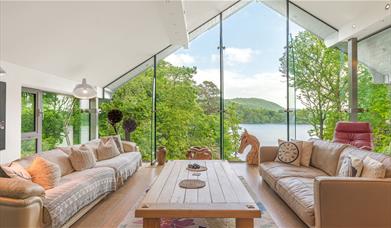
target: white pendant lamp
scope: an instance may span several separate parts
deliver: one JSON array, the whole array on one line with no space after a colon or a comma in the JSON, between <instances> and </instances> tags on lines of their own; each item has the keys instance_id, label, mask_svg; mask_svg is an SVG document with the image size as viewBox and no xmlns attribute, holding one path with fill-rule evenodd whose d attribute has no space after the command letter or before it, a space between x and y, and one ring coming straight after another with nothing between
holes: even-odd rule
<instances>
[{"instance_id":1,"label":"white pendant lamp","mask_svg":"<svg viewBox=\"0 0 391 228\"><path fill-rule=\"evenodd\" d=\"M74 89L73 91L73 95L77 98L82 99L91 99L96 97L97 96L97 92L96 91L91 85L87 84L86 80L84 77L81 84L77 84Z\"/></svg>"}]
</instances>

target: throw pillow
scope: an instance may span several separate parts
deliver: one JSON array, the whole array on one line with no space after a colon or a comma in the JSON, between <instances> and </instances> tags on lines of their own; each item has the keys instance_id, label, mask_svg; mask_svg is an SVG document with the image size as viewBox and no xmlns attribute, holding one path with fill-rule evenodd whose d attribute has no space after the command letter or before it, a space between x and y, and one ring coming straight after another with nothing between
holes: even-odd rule
<instances>
[{"instance_id":1,"label":"throw pillow","mask_svg":"<svg viewBox=\"0 0 391 228\"><path fill-rule=\"evenodd\" d=\"M59 184L61 177L61 171L60 167L56 164L45 159L41 157L37 156L34 160L31 165L28 169L28 171L32 177L32 182L33 182L40 185L41 186L46 190L53 188Z\"/></svg>"},{"instance_id":2,"label":"throw pillow","mask_svg":"<svg viewBox=\"0 0 391 228\"><path fill-rule=\"evenodd\" d=\"M303 142L290 142L282 140L278 140L279 144L278 153L276 158L275 161L290 164L297 166L300 166L301 154L302 146Z\"/></svg>"},{"instance_id":3,"label":"throw pillow","mask_svg":"<svg viewBox=\"0 0 391 228\"><path fill-rule=\"evenodd\" d=\"M310 164L313 147L314 142L308 141L293 140L295 141L293 142L302 142L302 146L301 155L300 165L302 165L308 167L309 167Z\"/></svg>"},{"instance_id":4,"label":"throw pillow","mask_svg":"<svg viewBox=\"0 0 391 228\"><path fill-rule=\"evenodd\" d=\"M10 178L19 178L27 180L31 180L32 177L31 176L27 170L19 164L14 162L12 162L9 166L1 165L0 168L1 177Z\"/></svg>"},{"instance_id":5,"label":"throw pillow","mask_svg":"<svg viewBox=\"0 0 391 228\"><path fill-rule=\"evenodd\" d=\"M386 169L382 163L368 156L364 159L363 164L363 170L361 176L361 177L376 178L384 178L386 173Z\"/></svg>"},{"instance_id":6,"label":"throw pillow","mask_svg":"<svg viewBox=\"0 0 391 228\"><path fill-rule=\"evenodd\" d=\"M117 156L120 155L120 152L117 147L113 138L111 138L105 143L104 144L103 139L100 143L97 152L97 161L109 159Z\"/></svg>"},{"instance_id":7,"label":"throw pillow","mask_svg":"<svg viewBox=\"0 0 391 228\"><path fill-rule=\"evenodd\" d=\"M110 138L114 140L116 146L120 153L124 153L124 150L121 139L119 135L114 135L116 136L111 136L103 137L102 136L101 141L106 144L107 142Z\"/></svg>"},{"instance_id":8,"label":"throw pillow","mask_svg":"<svg viewBox=\"0 0 391 228\"><path fill-rule=\"evenodd\" d=\"M344 156L340 169L338 173L338 176L347 177L360 177L361 173L363 169L363 163L362 159L359 158L352 155L346 155L348 156Z\"/></svg>"},{"instance_id":9,"label":"throw pillow","mask_svg":"<svg viewBox=\"0 0 391 228\"><path fill-rule=\"evenodd\" d=\"M82 145L78 148L71 147L71 151L72 151L70 155L69 156L69 161L70 159L72 165L75 170L79 171L95 167L96 163L96 159L92 149L85 145Z\"/></svg>"}]
</instances>

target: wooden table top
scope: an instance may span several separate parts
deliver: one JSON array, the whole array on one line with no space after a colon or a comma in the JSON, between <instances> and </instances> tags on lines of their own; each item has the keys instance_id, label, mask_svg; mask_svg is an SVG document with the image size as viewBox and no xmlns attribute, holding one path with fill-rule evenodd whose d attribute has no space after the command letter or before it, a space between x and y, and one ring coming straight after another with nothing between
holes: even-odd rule
<instances>
[{"instance_id":1,"label":"wooden table top","mask_svg":"<svg viewBox=\"0 0 391 228\"><path fill-rule=\"evenodd\" d=\"M151 218L174 218L197 217L224 218L259 218L261 214L257 206L243 184L232 169L227 161L215 160L200 161L190 160L177 160L167 162L161 173L152 186L134 213L136 217ZM206 186L199 189L184 189L179 186L179 182L185 179L199 179L206 182ZM201 172L191 172L186 169L187 165L191 163L195 163L207 167L207 171ZM200 176L193 176L192 173L200 173Z\"/></svg>"}]
</instances>

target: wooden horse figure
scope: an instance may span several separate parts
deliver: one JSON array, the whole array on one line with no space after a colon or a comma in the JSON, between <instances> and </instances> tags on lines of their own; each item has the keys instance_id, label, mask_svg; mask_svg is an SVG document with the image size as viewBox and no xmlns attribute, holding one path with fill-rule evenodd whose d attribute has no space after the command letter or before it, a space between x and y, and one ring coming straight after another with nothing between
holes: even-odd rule
<instances>
[{"instance_id":1,"label":"wooden horse figure","mask_svg":"<svg viewBox=\"0 0 391 228\"><path fill-rule=\"evenodd\" d=\"M247 146L250 145L251 147L251 151L247 153L246 159L247 163L251 165L259 165L260 159L259 155L260 153L260 143L256 137L248 133L246 129L245 129L241 136L240 140L241 140L240 146L238 152L242 154Z\"/></svg>"},{"instance_id":2,"label":"wooden horse figure","mask_svg":"<svg viewBox=\"0 0 391 228\"><path fill-rule=\"evenodd\" d=\"M212 154L208 147L194 147L196 146L192 147L187 151L187 159L190 160L211 160L212 158Z\"/></svg>"}]
</instances>

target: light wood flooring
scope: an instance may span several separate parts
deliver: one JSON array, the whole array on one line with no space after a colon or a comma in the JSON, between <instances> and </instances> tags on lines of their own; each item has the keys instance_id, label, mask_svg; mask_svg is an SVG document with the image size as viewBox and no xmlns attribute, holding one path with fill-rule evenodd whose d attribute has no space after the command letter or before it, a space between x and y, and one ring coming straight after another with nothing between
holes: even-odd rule
<instances>
[{"instance_id":1,"label":"light wood flooring","mask_svg":"<svg viewBox=\"0 0 391 228\"><path fill-rule=\"evenodd\" d=\"M144 164L143 167L138 170L135 175L128 180L120 189L108 196L74 224L71 228L98 227L105 227L109 228L114 227L118 227L129 211L135 204L142 195L146 188L148 188L159 174L161 170L161 167L152 167L148 164ZM244 177L256 195L257 199L261 201L277 225L283 228L297 228L306 227L304 224L273 191L262 179L259 174L257 167L249 166L245 163L235 163L230 163L237 174Z\"/></svg>"}]
</instances>

